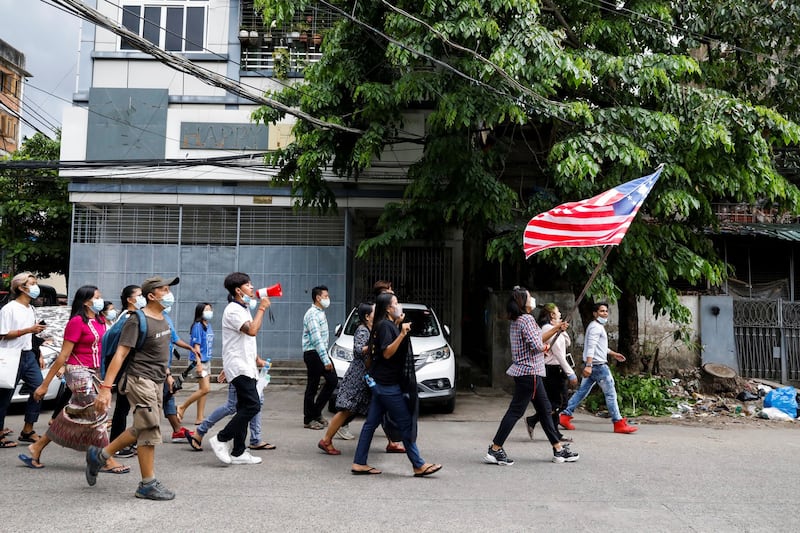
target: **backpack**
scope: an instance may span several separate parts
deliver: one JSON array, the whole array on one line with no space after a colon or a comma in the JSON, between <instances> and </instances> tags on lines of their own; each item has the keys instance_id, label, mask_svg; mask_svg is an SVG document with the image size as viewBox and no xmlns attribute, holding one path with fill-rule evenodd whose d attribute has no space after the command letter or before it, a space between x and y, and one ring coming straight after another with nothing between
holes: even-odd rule
<instances>
[{"instance_id":1,"label":"backpack","mask_svg":"<svg viewBox=\"0 0 800 533\"><path fill-rule=\"evenodd\" d=\"M122 315L104 334L102 340L102 348L101 355L102 359L101 372L101 379L105 378L106 371L112 360L116 352L123 327L131 313L129 312ZM147 335L147 322L144 314L140 309L135 311L138 318L139 326L139 332L135 346L126 358L115 379L115 384L124 372L135 350L140 350L145 342Z\"/></svg>"}]
</instances>

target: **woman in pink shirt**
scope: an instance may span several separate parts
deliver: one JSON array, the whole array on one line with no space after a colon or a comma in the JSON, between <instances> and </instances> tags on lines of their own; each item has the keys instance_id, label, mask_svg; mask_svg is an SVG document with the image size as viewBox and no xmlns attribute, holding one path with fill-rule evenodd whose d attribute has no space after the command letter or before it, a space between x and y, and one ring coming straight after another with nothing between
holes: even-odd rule
<instances>
[{"instance_id":1,"label":"woman in pink shirt","mask_svg":"<svg viewBox=\"0 0 800 533\"><path fill-rule=\"evenodd\" d=\"M37 469L45 467L40 461L42 450L52 441L60 445L84 452L89 445L104 446L108 445L108 435L106 427L106 414L95 413L94 402L97 392L97 373L101 364L101 345L106 326L100 314L105 306L98 287L86 285L78 289L73 300L70 317L64 331L62 349L43 382L33 393L35 399L41 401L51 381L64 365L67 385L72 393L69 402L51 423L46 435L28 447L30 455L18 455L27 467ZM130 471L130 467L117 463L112 456L102 471L113 473L126 473Z\"/></svg>"}]
</instances>

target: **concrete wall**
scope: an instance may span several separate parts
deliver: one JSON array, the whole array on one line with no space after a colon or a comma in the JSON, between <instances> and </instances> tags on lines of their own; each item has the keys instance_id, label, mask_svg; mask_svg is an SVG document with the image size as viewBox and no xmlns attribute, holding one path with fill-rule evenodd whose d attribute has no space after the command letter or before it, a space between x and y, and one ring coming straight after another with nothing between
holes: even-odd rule
<instances>
[{"instance_id":1,"label":"concrete wall","mask_svg":"<svg viewBox=\"0 0 800 533\"><path fill-rule=\"evenodd\" d=\"M652 306L641 298L638 305L639 321L639 340L643 354L653 355L659 349L659 365L661 374L671 375L674 370L698 366L700 362L699 312L700 300L699 296L681 296L681 303L689 309L693 318L687 326L691 340L689 345L673 339L675 332L679 327L671 323L666 316L655 317L652 311ZM493 387L508 389L514 384L505 373L511 362L509 339L509 322L505 317L505 309L509 292L491 294L487 300L489 337L492 341L490 369ZM567 313L574 303L574 295L566 292L533 292L538 306L551 301L555 302L563 313ZM576 361L581 361L584 338L584 327L576 310L571 319L570 333L572 342L571 351ZM619 318L616 305L611 305L608 326L609 344L614 350L617 346Z\"/></svg>"}]
</instances>

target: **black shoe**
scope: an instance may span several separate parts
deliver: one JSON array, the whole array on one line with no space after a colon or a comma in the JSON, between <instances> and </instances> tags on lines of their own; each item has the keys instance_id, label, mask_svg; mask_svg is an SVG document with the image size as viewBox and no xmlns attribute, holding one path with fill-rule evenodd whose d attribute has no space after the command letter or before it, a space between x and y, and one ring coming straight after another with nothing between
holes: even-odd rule
<instances>
[{"instance_id":1,"label":"black shoe","mask_svg":"<svg viewBox=\"0 0 800 533\"><path fill-rule=\"evenodd\" d=\"M568 445L563 445L560 451L556 451L554 448L552 462L557 463L571 462L575 462L579 460L579 454L571 451Z\"/></svg>"},{"instance_id":2,"label":"black shoe","mask_svg":"<svg viewBox=\"0 0 800 533\"><path fill-rule=\"evenodd\" d=\"M130 458L136 455L136 449L133 447L125 447L115 453L115 457L120 458Z\"/></svg>"},{"instance_id":3,"label":"black shoe","mask_svg":"<svg viewBox=\"0 0 800 533\"><path fill-rule=\"evenodd\" d=\"M507 456L503 448L501 448L498 450L493 450L491 444L483 461L489 464L506 465L513 465L514 461Z\"/></svg>"}]
</instances>

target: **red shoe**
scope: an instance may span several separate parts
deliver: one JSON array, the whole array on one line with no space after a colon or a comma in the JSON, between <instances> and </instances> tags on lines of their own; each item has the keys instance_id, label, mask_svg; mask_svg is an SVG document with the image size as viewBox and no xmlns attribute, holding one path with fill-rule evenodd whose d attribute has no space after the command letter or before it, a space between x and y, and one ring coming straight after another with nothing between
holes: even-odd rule
<instances>
[{"instance_id":1,"label":"red shoe","mask_svg":"<svg viewBox=\"0 0 800 533\"><path fill-rule=\"evenodd\" d=\"M342 451L340 451L333 446L332 442L325 443L324 439L319 441L318 446L324 452L329 455L340 455Z\"/></svg>"},{"instance_id":2,"label":"red shoe","mask_svg":"<svg viewBox=\"0 0 800 533\"><path fill-rule=\"evenodd\" d=\"M396 442L390 442L386 447L386 453L406 453L406 449L404 447L402 443Z\"/></svg>"},{"instance_id":3,"label":"red shoe","mask_svg":"<svg viewBox=\"0 0 800 533\"><path fill-rule=\"evenodd\" d=\"M575 426L571 422L573 416L569 415L566 415L562 413L559 417L559 423L564 429L569 430L574 430Z\"/></svg>"},{"instance_id":4,"label":"red shoe","mask_svg":"<svg viewBox=\"0 0 800 533\"><path fill-rule=\"evenodd\" d=\"M632 426L627 425L627 419L623 418L621 420L614 422L614 433L620 433L627 434L636 432L639 428Z\"/></svg>"},{"instance_id":5,"label":"red shoe","mask_svg":"<svg viewBox=\"0 0 800 533\"><path fill-rule=\"evenodd\" d=\"M181 427L179 430L172 433L172 443L181 443L186 442L187 438L194 435L194 432L191 431L184 427Z\"/></svg>"}]
</instances>

